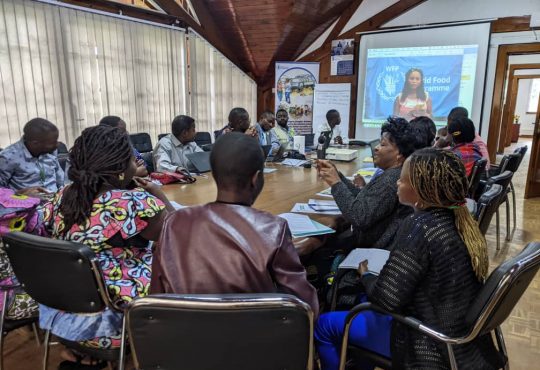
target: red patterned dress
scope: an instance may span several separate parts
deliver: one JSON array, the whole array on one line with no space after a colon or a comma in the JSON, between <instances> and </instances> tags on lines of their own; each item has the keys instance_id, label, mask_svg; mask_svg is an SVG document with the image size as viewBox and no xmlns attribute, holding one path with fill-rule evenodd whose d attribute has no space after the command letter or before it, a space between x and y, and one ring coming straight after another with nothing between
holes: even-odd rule
<instances>
[{"instance_id":1,"label":"red patterned dress","mask_svg":"<svg viewBox=\"0 0 540 370\"><path fill-rule=\"evenodd\" d=\"M151 244L138 234L148 226L148 220L158 215L164 208L164 204L158 199L142 189L132 190L112 190L99 195L94 201L90 216L85 223L72 226L69 231L65 231L63 216L60 211L63 191L58 192L50 203L46 204L42 209L44 223L53 238L82 243L90 247L95 253L100 263L106 285L113 300L120 304L128 304L134 297L147 296L150 283L152 256ZM62 312L40 305L40 326L65 339L76 341L83 341L85 345L107 348L118 346L122 315L118 313L107 310L95 315L80 315Z\"/></svg>"}]
</instances>

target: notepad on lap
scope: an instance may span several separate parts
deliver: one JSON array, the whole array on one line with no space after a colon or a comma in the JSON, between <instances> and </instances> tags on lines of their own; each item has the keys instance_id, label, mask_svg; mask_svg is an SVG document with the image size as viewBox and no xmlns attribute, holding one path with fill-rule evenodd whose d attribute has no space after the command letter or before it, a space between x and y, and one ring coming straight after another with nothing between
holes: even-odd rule
<instances>
[{"instance_id":1,"label":"notepad on lap","mask_svg":"<svg viewBox=\"0 0 540 370\"><path fill-rule=\"evenodd\" d=\"M390 252L386 250L374 248L358 248L351 251L347 257L343 260L339 266L339 269L357 269L361 261L368 260L368 271L374 274L379 274L389 257Z\"/></svg>"}]
</instances>

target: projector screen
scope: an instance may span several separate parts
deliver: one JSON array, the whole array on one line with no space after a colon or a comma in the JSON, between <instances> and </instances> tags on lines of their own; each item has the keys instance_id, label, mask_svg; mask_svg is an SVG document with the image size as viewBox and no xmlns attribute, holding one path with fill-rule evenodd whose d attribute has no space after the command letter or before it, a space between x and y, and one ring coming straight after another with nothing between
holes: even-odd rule
<instances>
[{"instance_id":1,"label":"projector screen","mask_svg":"<svg viewBox=\"0 0 540 370\"><path fill-rule=\"evenodd\" d=\"M363 35L360 40L356 128L356 139L373 139L380 135L380 128L388 116L399 116L410 120L418 116L430 116L439 127L445 125L448 113L454 106L462 106L468 109L471 117L478 129L481 111L490 29L490 23L482 23L469 25L389 32Z\"/></svg>"}]
</instances>

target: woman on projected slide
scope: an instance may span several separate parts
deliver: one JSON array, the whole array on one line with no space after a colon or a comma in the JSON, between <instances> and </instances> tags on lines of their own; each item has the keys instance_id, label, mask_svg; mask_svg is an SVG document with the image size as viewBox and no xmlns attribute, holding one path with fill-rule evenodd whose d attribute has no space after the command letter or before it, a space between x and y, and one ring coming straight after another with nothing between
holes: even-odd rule
<instances>
[{"instance_id":1,"label":"woman on projected slide","mask_svg":"<svg viewBox=\"0 0 540 370\"><path fill-rule=\"evenodd\" d=\"M405 75L405 82L401 93L396 98L394 104L393 115L401 117L410 120L420 116L426 116L432 118L432 102L427 91L425 91L423 79L424 78L422 70L415 68L410 68Z\"/></svg>"}]
</instances>

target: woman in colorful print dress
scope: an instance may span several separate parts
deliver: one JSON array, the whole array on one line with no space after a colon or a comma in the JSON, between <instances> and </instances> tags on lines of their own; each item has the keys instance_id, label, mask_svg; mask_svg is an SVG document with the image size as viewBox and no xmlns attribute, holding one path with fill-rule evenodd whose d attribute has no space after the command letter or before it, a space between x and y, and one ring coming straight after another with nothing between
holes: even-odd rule
<instances>
[{"instance_id":1,"label":"woman in colorful print dress","mask_svg":"<svg viewBox=\"0 0 540 370\"><path fill-rule=\"evenodd\" d=\"M74 182L57 193L51 202L43 207L43 218L45 226L53 238L82 243L91 248L98 258L110 296L118 305L127 304L136 297L147 295L151 277L152 247L150 241L158 240L166 210L174 210L159 186L143 179L134 177L137 165L127 134L118 128L95 126L84 130L71 149L69 177ZM116 347L120 345L122 314L108 309L94 315L80 315L58 311L40 304L40 326L67 340L80 341L83 345L104 348ZM62 354L66 362L78 360L75 355L66 349ZM97 368L90 359L83 359L89 368Z\"/></svg>"}]
</instances>

